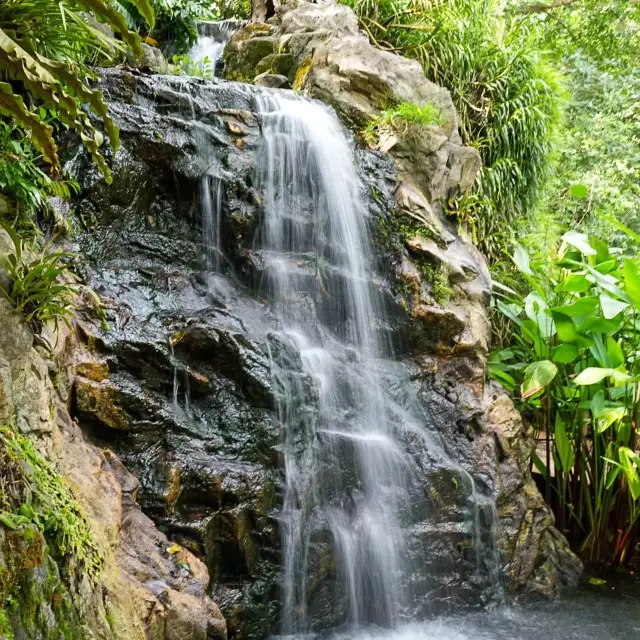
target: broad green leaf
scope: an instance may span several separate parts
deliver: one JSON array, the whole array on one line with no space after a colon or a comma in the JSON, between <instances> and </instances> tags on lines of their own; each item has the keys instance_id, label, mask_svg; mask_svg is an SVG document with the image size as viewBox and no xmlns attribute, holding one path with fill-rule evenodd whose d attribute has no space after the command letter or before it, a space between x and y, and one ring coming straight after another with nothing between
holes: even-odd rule
<instances>
[{"instance_id":1,"label":"broad green leaf","mask_svg":"<svg viewBox=\"0 0 640 640\"><path fill-rule=\"evenodd\" d=\"M602 433L607 430L610 426L624 417L626 410L624 407L610 407L602 410L596 419L596 425L598 433Z\"/></svg>"},{"instance_id":2,"label":"broad green leaf","mask_svg":"<svg viewBox=\"0 0 640 640\"><path fill-rule=\"evenodd\" d=\"M629 301L626 293L618 285L619 279L610 274L603 274L588 265L587 268L589 275L586 277L604 290L607 291L622 300Z\"/></svg>"},{"instance_id":3,"label":"broad green leaf","mask_svg":"<svg viewBox=\"0 0 640 640\"><path fill-rule=\"evenodd\" d=\"M596 250L596 255L595 260L596 264L596 268L600 269L605 263L612 262L617 263L617 261L613 258L608 244L596 237L591 237L589 240L590 245Z\"/></svg>"},{"instance_id":4,"label":"broad green leaf","mask_svg":"<svg viewBox=\"0 0 640 640\"><path fill-rule=\"evenodd\" d=\"M594 418L597 418L604 410L606 406L605 403L605 395L602 389L596 393L588 404L589 405L583 408L589 408Z\"/></svg>"},{"instance_id":5,"label":"broad green leaf","mask_svg":"<svg viewBox=\"0 0 640 640\"><path fill-rule=\"evenodd\" d=\"M571 197L578 199L585 199L588 195L589 191L587 186L583 184L575 184L570 187L569 193L570 193Z\"/></svg>"},{"instance_id":6,"label":"broad green leaf","mask_svg":"<svg viewBox=\"0 0 640 640\"><path fill-rule=\"evenodd\" d=\"M640 497L640 477L638 474L638 456L630 449L626 447L620 447L618 453L621 467L624 473L633 499L636 500Z\"/></svg>"},{"instance_id":7,"label":"broad green leaf","mask_svg":"<svg viewBox=\"0 0 640 640\"><path fill-rule=\"evenodd\" d=\"M498 299L496 302L498 308L505 316L518 325L522 325L522 320L519 316L522 310L522 308L517 305L513 304L508 304L508 305Z\"/></svg>"},{"instance_id":8,"label":"broad green leaf","mask_svg":"<svg viewBox=\"0 0 640 640\"><path fill-rule=\"evenodd\" d=\"M575 456L571 441L567 435L565 425L561 417L559 412L556 413L555 428L555 439L556 447L563 472L567 472L573 467L575 460Z\"/></svg>"},{"instance_id":9,"label":"broad green leaf","mask_svg":"<svg viewBox=\"0 0 640 640\"><path fill-rule=\"evenodd\" d=\"M589 239L587 235L573 230L566 233L561 237L563 241L579 250L583 255L587 256L596 255L596 251L589 243Z\"/></svg>"},{"instance_id":10,"label":"broad green leaf","mask_svg":"<svg viewBox=\"0 0 640 640\"><path fill-rule=\"evenodd\" d=\"M532 460L534 465L543 477L547 477L547 468L545 464L534 451L532 455Z\"/></svg>"},{"instance_id":11,"label":"broad green leaf","mask_svg":"<svg viewBox=\"0 0 640 640\"><path fill-rule=\"evenodd\" d=\"M609 357L605 341L602 336L598 334L594 334L592 337L593 342L590 347L590 351L597 361L601 368L612 368L612 364Z\"/></svg>"},{"instance_id":12,"label":"broad green leaf","mask_svg":"<svg viewBox=\"0 0 640 640\"><path fill-rule=\"evenodd\" d=\"M579 298L571 304L552 308L552 310L568 316L587 316L593 313L599 307L599 298L595 296L588 296Z\"/></svg>"},{"instance_id":13,"label":"broad green leaf","mask_svg":"<svg viewBox=\"0 0 640 640\"><path fill-rule=\"evenodd\" d=\"M638 309L640 309L640 271L637 264L631 260L626 260L623 269L625 290L633 302L634 306Z\"/></svg>"},{"instance_id":14,"label":"broad green leaf","mask_svg":"<svg viewBox=\"0 0 640 640\"><path fill-rule=\"evenodd\" d=\"M530 266L530 261L529 256L526 250L520 245L518 245L515 250L513 257L513 260L518 270L525 274L529 275L533 275Z\"/></svg>"},{"instance_id":15,"label":"broad green leaf","mask_svg":"<svg viewBox=\"0 0 640 640\"><path fill-rule=\"evenodd\" d=\"M578 357L578 348L574 345L565 343L554 349L552 355L552 360L555 362L564 364L572 362ZM558 332L560 336L559 325L558 328Z\"/></svg>"},{"instance_id":16,"label":"broad green leaf","mask_svg":"<svg viewBox=\"0 0 640 640\"><path fill-rule=\"evenodd\" d=\"M570 274L556 286L555 291L558 292L571 292L582 293L587 291L592 285L587 279L585 275L579 274Z\"/></svg>"},{"instance_id":17,"label":"broad green leaf","mask_svg":"<svg viewBox=\"0 0 640 640\"><path fill-rule=\"evenodd\" d=\"M573 321L570 317L562 313L552 310L552 316L554 320L558 337L564 342L574 342L580 337Z\"/></svg>"},{"instance_id":18,"label":"broad green leaf","mask_svg":"<svg viewBox=\"0 0 640 640\"><path fill-rule=\"evenodd\" d=\"M602 333L609 335L616 333L622 327L624 316L621 314L609 320L597 315L591 315L585 318L578 328L581 333L586 334Z\"/></svg>"},{"instance_id":19,"label":"broad green leaf","mask_svg":"<svg viewBox=\"0 0 640 640\"><path fill-rule=\"evenodd\" d=\"M547 359L530 364L525 370L525 374L521 394L523 398L530 398L545 388L555 377L557 373L557 368L555 364Z\"/></svg>"},{"instance_id":20,"label":"broad green leaf","mask_svg":"<svg viewBox=\"0 0 640 640\"><path fill-rule=\"evenodd\" d=\"M593 577L592 576L589 580L589 584L593 585L598 586L606 584L607 581L604 579Z\"/></svg>"},{"instance_id":21,"label":"broad green leaf","mask_svg":"<svg viewBox=\"0 0 640 640\"><path fill-rule=\"evenodd\" d=\"M549 339L555 332L555 326L552 318L547 312L548 306L546 302L538 292L531 292L525 299L525 312L529 319L537 325L542 336Z\"/></svg>"},{"instance_id":22,"label":"broad green leaf","mask_svg":"<svg viewBox=\"0 0 640 640\"><path fill-rule=\"evenodd\" d=\"M618 368L625 364L625 357L622 348L619 344L615 339L611 337L607 337L607 352L610 365L613 368Z\"/></svg>"},{"instance_id":23,"label":"broad green leaf","mask_svg":"<svg viewBox=\"0 0 640 640\"><path fill-rule=\"evenodd\" d=\"M613 271L617 268L618 264L617 260L613 259L597 264L595 268L599 273L605 274L609 273Z\"/></svg>"},{"instance_id":24,"label":"broad green leaf","mask_svg":"<svg viewBox=\"0 0 640 640\"><path fill-rule=\"evenodd\" d=\"M600 304L602 309L603 315L605 319L612 319L627 308L629 307L629 304L615 299L603 292L600 296Z\"/></svg>"},{"instance_id":25,"label":"broad green leaf","mask_svg":"<svg viewBox=\"0 0 640 640\"><path fill-rule=\"evenodd\" d=\"M604 368L588 367L579 374L574 380L574 384L580 386L596 384L600 382L606 378L610 377L617 382L623 382L631 380L631 376L612 368Z\"/></svg>"}]
</instances>

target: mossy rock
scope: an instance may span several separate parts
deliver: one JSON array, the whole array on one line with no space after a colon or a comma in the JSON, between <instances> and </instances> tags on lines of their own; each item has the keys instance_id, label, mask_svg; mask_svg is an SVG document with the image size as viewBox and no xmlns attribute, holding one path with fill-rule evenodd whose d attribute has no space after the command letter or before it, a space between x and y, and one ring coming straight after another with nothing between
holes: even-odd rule
<instances>
[{"instance_id":1,"label":"mossy rock","mask_svg":"<svg viewBox=\"0 0 640 640\"><path fill-rule=\"evenodd\" d=\"M284 53L272 54L262 59L258 64L256 69L257 75L266 72L278 75L288 76L296 62L294 57L290 54Z\"/></svg>"},{"instance_id":2,"label":"mossy rock","mask_svg":"<svg viewBox=\"0 0 640 640\"><path fill-rule=\"evenodd\" d=\"M259 63L264 59L277 53L277 43L274 38L266 37L256 37L250 39L231 42L225 52L225 76L230 80L250 82L260 73L257 70Z\"/></svg>"},{"instance_id":3,"label":"mossy rock","mask_svg":"<svg viewBox=\"0 0 640 640\"><path fill-rule=\"evenodd\" d=\"M302 91L304 87L311 68L312 62L312 58L305 58L298 66L295 72L292 83L292 88L297 91Z\"/></svg>"},{"instance_id":4,"label":"mossy rock","mask_svg":"<svg viewBox=\"0 0 640 640\"><path fill-rule=\"evenodd\" d=\"M261 34L264 35L270 35L274 30L273 26L267 24L255 22L257 23L250 23L232 37L232 42L239 42L248 40Z\"/></svg>"}]
</instances>

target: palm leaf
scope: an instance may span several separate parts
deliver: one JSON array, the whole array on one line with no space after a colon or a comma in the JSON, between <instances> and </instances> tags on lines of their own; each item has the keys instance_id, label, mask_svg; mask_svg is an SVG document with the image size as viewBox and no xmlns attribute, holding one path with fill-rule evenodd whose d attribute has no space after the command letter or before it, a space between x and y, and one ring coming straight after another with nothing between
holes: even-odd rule
<instances>
[{"instance_id":1,"label":"palm leaf","mask_svg":"<svg viewBox=\"0 0 640 640\"><path fill-rule=\"evenodd\" d=\"M38 115L27 109L22 98L14 93L11 85L0 81L0 112L14 119L16 123L31 132L31 140L36 148L43 154L43 157L56 171L59 167L59 159L57 153L57 146L53 138L53 131L52 127L43 122Z\"/></svg>"}]
</instances>

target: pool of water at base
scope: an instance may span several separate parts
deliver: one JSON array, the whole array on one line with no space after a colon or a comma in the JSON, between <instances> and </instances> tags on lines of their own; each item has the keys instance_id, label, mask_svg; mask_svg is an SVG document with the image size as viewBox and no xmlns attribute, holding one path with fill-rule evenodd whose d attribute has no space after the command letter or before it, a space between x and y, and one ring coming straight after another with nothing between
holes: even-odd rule
<instances>
[{"instance_id":1,"label":"pool of water at base","mask_svg":"<svg viewBox=\"0 0 640 640\"><path fill-rule=\"evenodd\" d=\"M305 636L295 636L295 640L380 640L640 640L640 581L634 584L617 587L613 592L608 583L597 587L589 586L566 593L557 602L523 606L513 606L433 619L426 622L414 623L394 629L383 629L373 628L344 631L331 635ZM291 635L285 640L294 640Z\"/></svg>"}]
</instances>

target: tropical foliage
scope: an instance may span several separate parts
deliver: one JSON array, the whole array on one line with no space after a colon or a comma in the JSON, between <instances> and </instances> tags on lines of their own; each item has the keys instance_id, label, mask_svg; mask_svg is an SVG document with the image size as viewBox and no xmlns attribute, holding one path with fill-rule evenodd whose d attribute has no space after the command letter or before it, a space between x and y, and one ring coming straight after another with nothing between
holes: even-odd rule
<instances>
[{"instance_id":1,"label":"tropical foliage","mask_svg":"<svg viewBox=\"0 0 640 640\"><path fill-rule=\"evenodd\" d=\"M640 389L640 258L626 259L602 242L573 230L564 234L558 254L553 261L532 262L523 246L517 246L513 259L527 286L526 296L501 288L496 300L497 309L513 324L513 339L511 345L492 354L490 370L493 377L519 396L521 409L530 421L540 445L532 455L532 463L543 477L547 500L555 509L557 522L587 559L593 562L624 563L640 535L640 458L637 453Z\"/></svg>"},{"instance_id":2,"label":"tropical foliage","mask_svg":"<svg viewBox=\"0 0 640 640\"><path fill-rule=\"evenodd\" d=\"M73 312L74 301L78 292L74 285L75 279L63 263L74 256L70 253L59 251L50 251L47 245L42 251L31 254L26 250L23 241L10 225L0 222L0 226L10 235L14 246L14 253L9 254L1 264L10 280L7 288L0 286L0 295L7 299L18 313L22 313L37 334L44 323L52 321L57 330L60 321L68 324Z\"/></svg>"},{"instance_id":3,"label":"tropical foliage","mask_svg":"<svg viewBox=\"0 0 640 640\"><path fill-rule=\"evenodd\" d=\"M118 4L122 12L126 16L128 27L132 30L146 34L146 38L151 39L161 47L169 56L186 54L198 37L197 21L218 19L219 13L213 3L207 0L149 0L151 6L155 15L155 24L146 20L146 16L134 0L120 0Z\"/></svg>"},{"instance_id":4,"label":"tropical foliage","mask_svg":"<svg viewBox=\"0 0 640 640\"><path fill-rule=\"evenodd\" d=\"M53 110L60 125L76 132L109 182L110 173L101 150L105 136L92 122L84 106L101 120L112 148L117 149L119 144L118 131L109 114L101 92L90 88L91 72L86 64L97 57L108 55L115 43L83 19L81 11L88 11L98 20L112 26L124 43L137 53L141 52L140 35L129 30L125 19L108 0L36 0L29 2L22 0L5 0L0 6L0 69L8 80L0 83L0 114L13 119L17 126L29 132L30 139L55 177L59 173L60 165L57 145L54 138L54 128L35 106ZM148 0L135 0L135 5L150 25L154 25L154 14Z\"/></svg>"}]
</instances>

